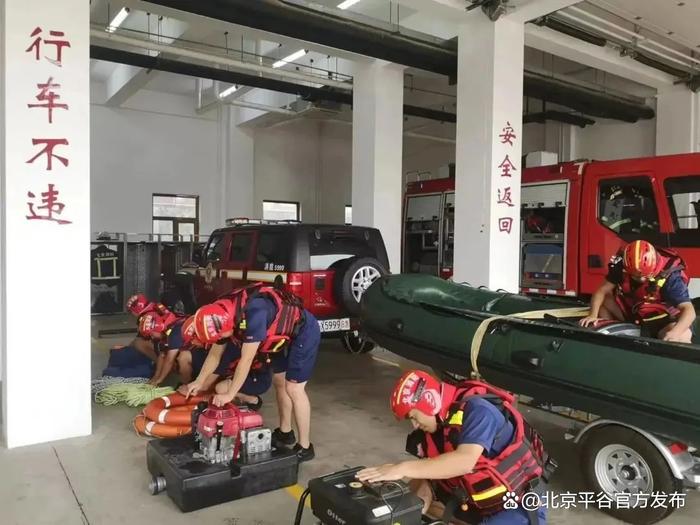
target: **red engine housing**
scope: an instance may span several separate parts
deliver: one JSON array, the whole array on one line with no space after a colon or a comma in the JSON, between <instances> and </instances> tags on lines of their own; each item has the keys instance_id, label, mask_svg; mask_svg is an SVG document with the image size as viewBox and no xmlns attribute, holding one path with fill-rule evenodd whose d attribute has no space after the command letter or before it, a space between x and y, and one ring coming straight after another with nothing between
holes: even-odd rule
<instances>
[{"instance_id":1,"label":"red engine housing","mask_svg":"<svg viewBox=\"0 0 700 525\"><path fill-rule=\"evenodd\" d=\"M197 430L200 435L207 438L212 438L216 436L218 427L222 425L222 437L227 437L238 438L241 431L262 426L263 422L262 416L256 412L229 403L221 407L210 406L202 412L197 421Z\"/></svg>"}]
</instances>

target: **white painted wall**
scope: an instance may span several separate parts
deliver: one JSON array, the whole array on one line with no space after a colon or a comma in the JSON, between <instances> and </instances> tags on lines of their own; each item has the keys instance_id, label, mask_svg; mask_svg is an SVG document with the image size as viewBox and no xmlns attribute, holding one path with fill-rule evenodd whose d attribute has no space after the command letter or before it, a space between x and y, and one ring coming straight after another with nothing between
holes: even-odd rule
<instances>
[{"instance_id":1,"label":"white painted wall","mask_svg":"<svg viewBox=\"0 0 700 525\"><path fill-rule=\"evenodd\" d=\"M319 167L321 171L319 193L319 220L326 223L343 224L345 219L344 215L345 205L351 205L352 165L352 127L347 124L323 120L320 124L319 140L320 148L319 152L320 158Z\"/></svg>"},{"instance_id":2,"label":"white painted wall","mask_svg":"<svg viewBox=\"0 0 700 525\"><path fill-rule=\"evenodd\" d=\"M93 89L91 121L92 153L91 157L92 185L91 197L92 201L91 230L148 233L152 232L152 194L158 192L200 195L200 230L205 234L221 224L222 216L217 152L218 128L216 114L201 116L195 115L192 98L143 90L133 97L121 108L105 107L98 102L99 86Z\"/></svg>"},{"instance_id":3,"label":"white painted wall","mask_svg":"<svg viewBox=\"0 0 700 525\"><path fill-rule=\"evenodd\" d=\"M319 121L299 119L285 122L268 128L255 130L255 158L254 216L262 217L262 200L294 201L300 203L302 220L306 222L315 222L319 220L316 188L319 184Z\"/></svg>"},{"instance_id":4,"label":"white painted wall","mask_svg":"<svg viewBox=\"0 0 700 525\"><path fill-rule=\"evenodd\" d=\"M654 119L640 121L636 123L625 123L598 119L596 125L577 130L577 157L582 158L587 158L599 160L609 160L651 156L655 155L656 143L656 120Z\"/></svg>"}]
</instances>

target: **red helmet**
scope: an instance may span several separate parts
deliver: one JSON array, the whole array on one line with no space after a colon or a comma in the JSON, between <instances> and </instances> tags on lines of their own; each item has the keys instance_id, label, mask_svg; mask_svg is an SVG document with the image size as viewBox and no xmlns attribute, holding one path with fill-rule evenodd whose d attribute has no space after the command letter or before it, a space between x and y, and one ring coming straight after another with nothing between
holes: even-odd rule
<instances>
[{"instance_id":1,"label":"red helmet","mask_svg":"<svg viewBox=\"0 0 700 525\"><path fill-rule=\"evenodd\" d=\"M182 340L183 342L183 347L194 346L200 346L199 341L196 337L194 324L195 320L195 316L194 315L187 318L183 323L181 327Z\"/></svg>"},{"instance_id":2,"label":"red helmet","mask_svg":"<svg viewBox=\"0 0 700 525\"><path fill-rule=\"evenodd\" d=\"M400 378L395 387L391 397L391 408L398 419L405 419L412 409L416 409L425 414L430 416L437 415L440 411L442 403L441 392L442 383L426 372L415 370L406 373Z\"/></svg>"},{"instance_id":3,"label":"red helmet","mask_svg":"<svg viewBox=\"0 0 700 525\"><path fill-rule=\"evenodd\" d=\"M154 309L155 305L153 303L149 302L145 295L140 293L134 295L129 298L126 305L129 312L138 317L143 314Z\"/></svg>"},{"instance_id":4,"label":"red helmet","mask_svg":"<svg viewBox=\"0 0 700 525\"><path fill-rule=\"evenodd\" d=\"M206 305L198 309L194 317L194 333L196 338L204 344L211 344L215 343L221 339L223 333L233 330L234 318L230 301L220 300L214 303Z\"/></svg>"},{"instance_id":5,"label":"red helmet","mask_svg":"<svg viewBox=\"0 0 700 525\"><path fill-rule=\"evenodd\" d=\"M623 263L625 271L634 277L643 277L647 278L655 276L657 272L658 259L656 250L652 244L643 240L638 240L630 243L625 247L623 255Z\"/></svg>"},{"instance_id":6,"label":"red helmet","mask_svg":"<svg viewBox=\"0 0 700 525\"><path fill-rule=\"evenodd\" d=\"M146 339L151 339L154 334L162 334L166 328L165 320L155 312L148 312L140 317L139 322L139 335Z\"/></svg>"}]
</instances>

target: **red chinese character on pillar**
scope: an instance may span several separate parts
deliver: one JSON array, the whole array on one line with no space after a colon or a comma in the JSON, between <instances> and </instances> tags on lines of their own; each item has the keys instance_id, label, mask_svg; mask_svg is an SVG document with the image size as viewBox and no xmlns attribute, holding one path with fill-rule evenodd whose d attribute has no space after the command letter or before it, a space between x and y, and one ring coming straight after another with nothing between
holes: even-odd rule
<instances>
[{"instance_id":1,"label":"red chinese character on pillar","mask_svg":"<svg viewBox=\"0 0 700 525\"><path fill-rule=\"evenodd\" d=\"M503 218L499 218L498 221L499 228L499 232L504 232L508 234L510 234L512 229L513 220L514 219L510 217L507 217Z\"/></svg>"},{"instance_id":2,"label":"red chinese character on pillar","mask_svg":"<svg viewBox=\"0 0 700 525\"><path fill-rule=\"evenodd\" d=\"M507 154L505 158L502 162L498 167L501 169L501 177L512 177L511 171L517 171L515 166L510 159Z\"/></svg>"},{"instance_id":3,"label":"red chinese character on pillar","mask_svg":"<svg viewBox=\"0 0 700 525\"><path fill-rule=\"evenodd\" d=\"M514 132L514 128L511 125L509 121L507 121L507 125L502 129L502 132L499 136L501 140L501 144L509 144L511 147L513 144L513 140L518 138L517 137Z\"/></svg>"},{"instance_id":4,"label":"red chinese character on pillar","mask_svg":"<svg viewBox=\"0 0 700 525\"><path fill-rule=\"evenodd\" d=\"M34 52L36 61L40 60L41 44L42 42L56 47L56 58L53 59L46 57L48 61L59 67L62 67L62 53L64 47L71 47L70 41L65 40L47 39L45 40L40 36L43 31L41 27L36 27L30 36L32 37L36 37L32 44L24 52ZM64 37L65 33L61 31L50 31L50 37Z\"/></svg>"},{"instance_id":5,"label":"red chinese character on pillar","mask_svg":"<svg viewBox=\"0 0 700 525\"><path fill-rule=\"evenodd\" d=\"M498 189L498 197L497 204L505 204L510 207L513 207L514 205L512 201L512 191L511 187L507 187L503 189Z\"/></svg>"},{"instance_id":6,"label":"red chinese character on pillar","mask_svg":"<svg viewBox=\"0 0 700 525\"><path fill-rule=\"evenodd\" d=\"M48 117L49 123L53 123L53 109L63 109L68 110L69 106L66 104L56 103L57 100L60 100L60 96L52 88L61 88L60 84L53 83L53 79L51 76L45 84L38 83L37 86L40 90L39 94L35 98L41 102L46 102L43 104L29 104L27 105L30 109L39 107L48 109Z\"/></svg>"},{"instance_id":7,"label":"red chinese character on pillar","mask_svg":"<svg viewBox=\"0 0 700 525\"><path fill-rule=\"evenodd\" d=\"M27 203L31 214L26 216L26 219L31 220L46 220L56 222L61 225L67 224L71 224L71 221L55 218L53 214L60 215L66 206L57 200L59 191L54 189L54 184L49 184L47 192L41 192L42 202L42 206L37 207L38 210L46 210L46 215L38 215L34 209L34 205L31 201ZM32 199L36 198L35 194L28 190L27 196Z\"/></svg>"},{"instance_id":8,"label":"red chinese character on pillar","mask_svg":"<svg viewBox=\"0 0 700 525\"><path fill-rule=\"evenodd\" d=\"M60 161L66 168L70 164L68 159L60 156L53 153L54 148L59 145L69 145L68 139L63 139L32 139L33 145L44 144L45 146L39 153L25 163L32 163L40 156L44 154L47 156L47 170L51 172L53 165L53 159L54 157Z\"/></svg>"}]
</instances>

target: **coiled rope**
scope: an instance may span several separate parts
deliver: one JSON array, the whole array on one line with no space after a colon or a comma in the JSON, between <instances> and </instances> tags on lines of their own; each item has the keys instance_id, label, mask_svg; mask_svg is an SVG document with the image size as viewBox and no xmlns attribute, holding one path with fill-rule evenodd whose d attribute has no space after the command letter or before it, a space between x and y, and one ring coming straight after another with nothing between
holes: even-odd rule
<instances>
[{"instance_id":1,"label":"coiled rope","mask_svg":"<svg viewBox=\"0 0 700 525\"><path fill-rule=\"evenodd\" d=\"M174 389L170 387L157 387L147 384L131 383L122 382L110 384L97 392L94 397L95 402L106 406L110 406L123 402L129 406L133 407L142 406L147 404L154 399L174 393Z\"/></svg>"}]
</instances>

